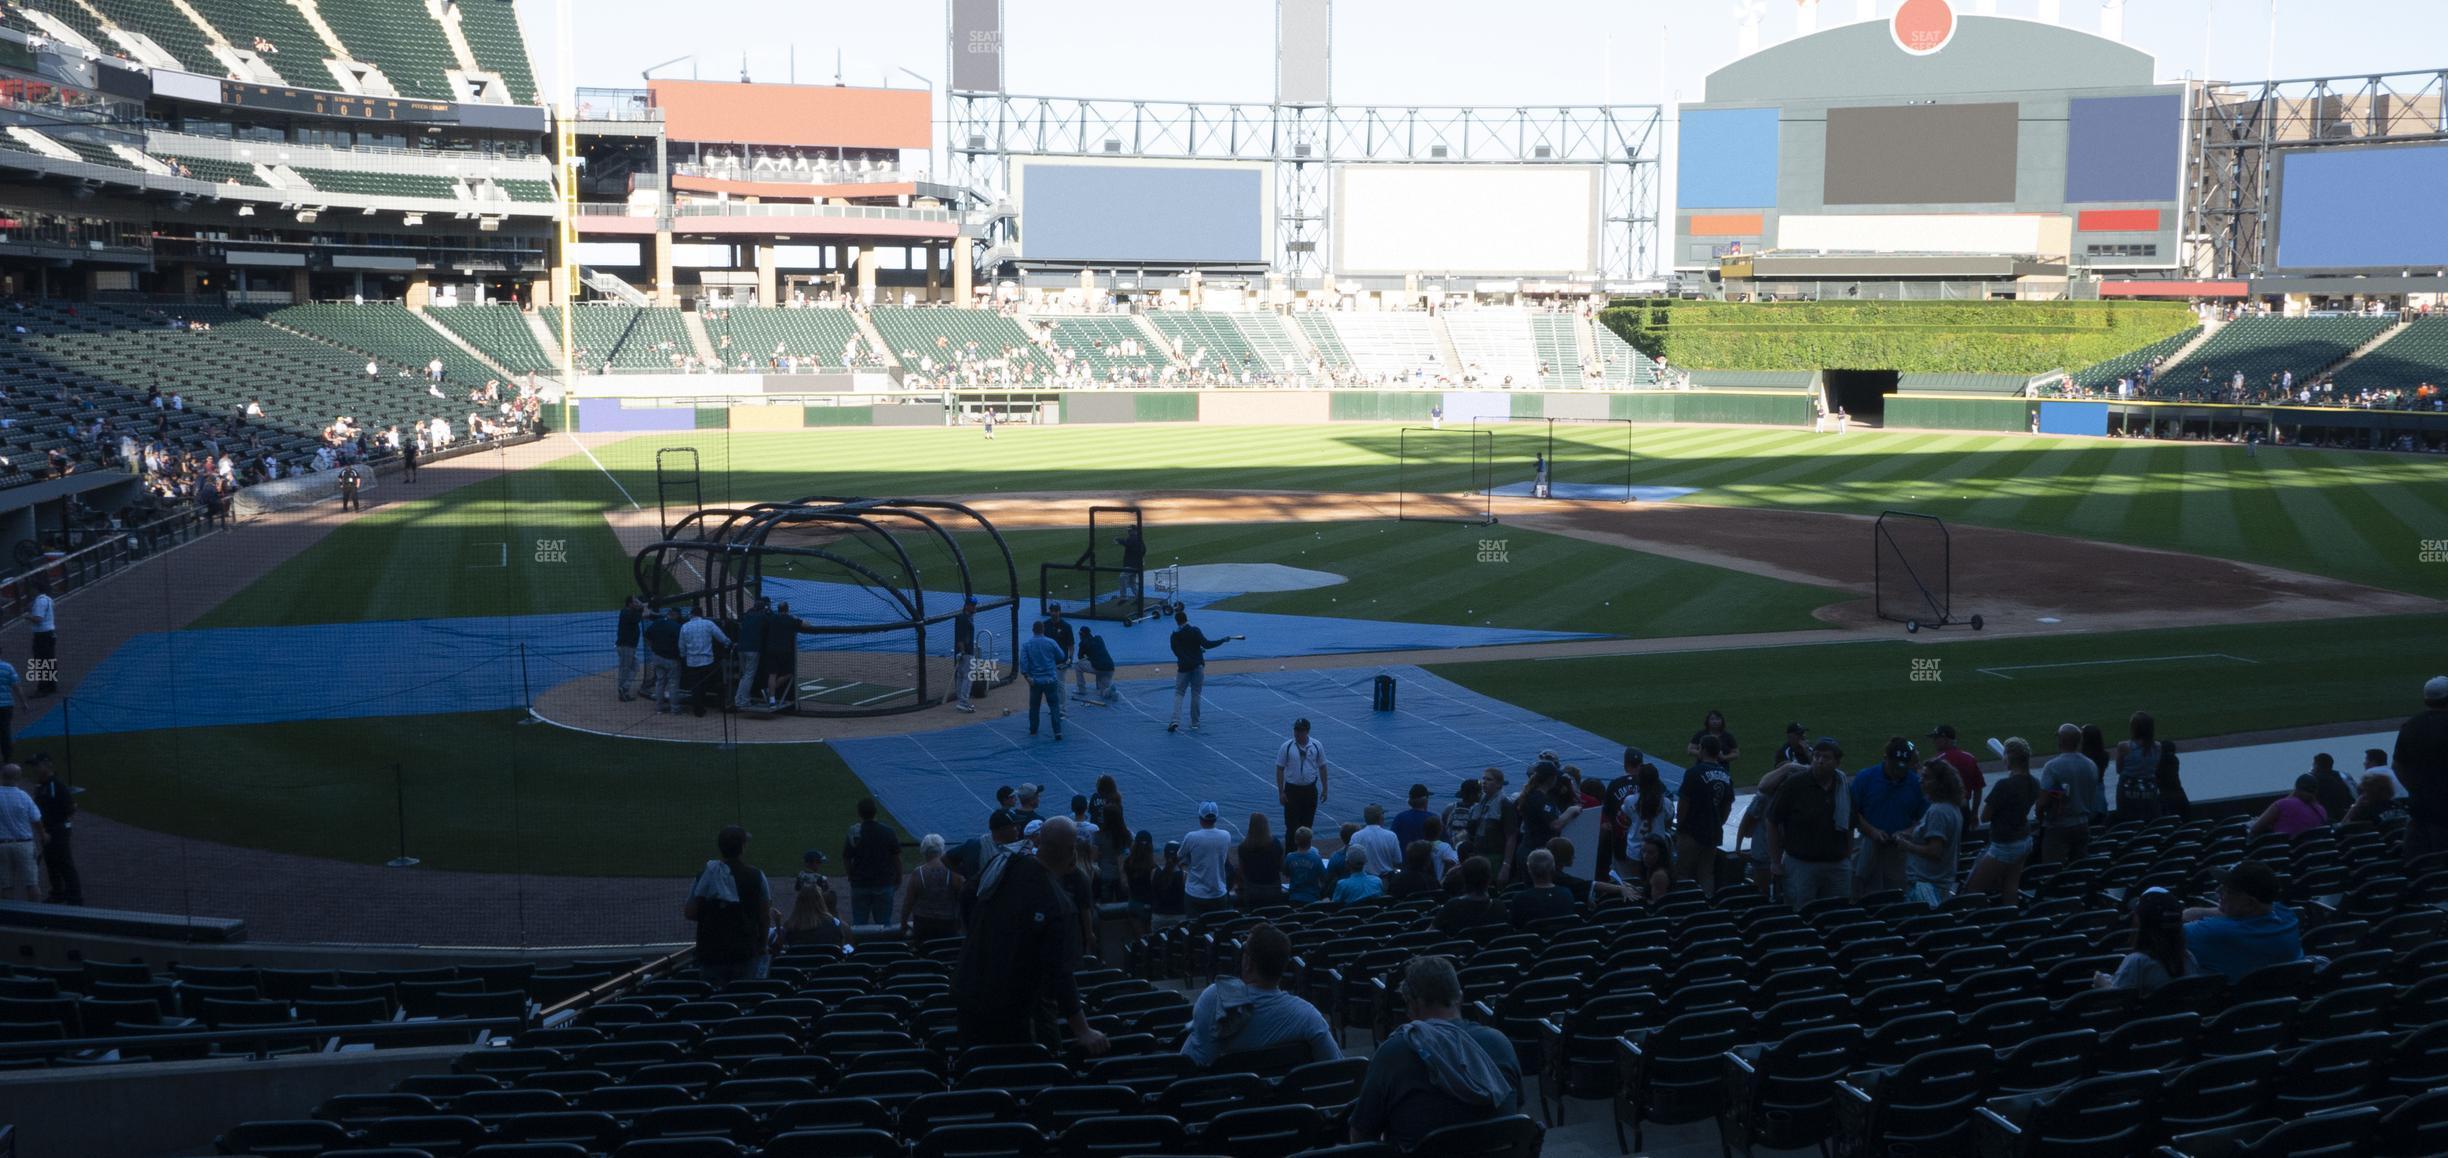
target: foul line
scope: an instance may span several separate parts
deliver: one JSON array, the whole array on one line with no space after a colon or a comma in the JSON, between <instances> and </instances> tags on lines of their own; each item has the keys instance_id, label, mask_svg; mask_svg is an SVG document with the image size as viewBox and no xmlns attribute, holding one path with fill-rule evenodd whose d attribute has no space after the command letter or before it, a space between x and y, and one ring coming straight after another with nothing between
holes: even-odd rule
<instances>
[{"instance_id":1,"label":"foul line","mask_svg":"<svg viewBox=\"0 0 2448 1158\"><path fill-rule=\"evenodd\" d=\"M581 452L615 487L631 505L633 509L642 513L643 507L606 467L592 454L591 449L573 432L570 436ZM705 578L704 573L698 568L693 559L684 557L681 563L698 576L701 581Z\"/></svg>"},{"instance_id":2,"label":"foul line","mask_svg":"<svg viewBox=\"0 0 2448 1158\"><path fill-rule=\"evenodd\" d=\"M606 477L632 506L636 510L642 512L643 507L604 465L594 456L589 448L573 434L571 439L577 443L582 454Z\"/></svg>"},{"instance_id":3,"label":"foul line","mask_svg":"<svg viewBox=\"0 0 2448 1158\"><path fill-rule=\"evenodd\" d=\"M2066 662L2062 663L2021 665L1975 669L1980 673L2010 680L2014 678L2003 673L2010 671L2023 671L2123 664L2213 659L2257 665L2258 661L2221 653L2201 653L2184 655Z\"/></svg>"}]
</instances>

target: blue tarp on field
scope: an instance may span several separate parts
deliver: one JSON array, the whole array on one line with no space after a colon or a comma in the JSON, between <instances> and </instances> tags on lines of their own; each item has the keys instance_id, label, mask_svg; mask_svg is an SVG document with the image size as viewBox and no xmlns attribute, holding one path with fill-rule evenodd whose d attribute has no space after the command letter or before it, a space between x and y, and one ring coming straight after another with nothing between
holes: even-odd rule
<instances>
[{"instance_id":1,"label":"blue tarp on field","mask_svg":"<svg viewBox=\"0 0 2448 1158\"><path fill-rule=\"evenodd\" d=\"M1282 810L1274 792L1273 761L1295 718L1308 717L1329 761L1328 796L1319 809L1315 829L1326 837L1372 802L1398 811L1414 782L1432 789L1432 812L1451 804L1460 783L1492 765L1504 769L1514 789L1538 752L1550 749L1588 774L1607 780L1619 773L1623 744L1461 687L1411 665L1382 668L1250 673L1209 677L1200 731L1167 732L1174 690L1170 679L1119 681L1120 701L1111 707L1074 705L1067 710L1064 741L1053 741L1049 722L1032 738L1024 710L957 728L838 742L836 748L910 834L939 833L956 844L982 832L997 786L1034 782L1046 787L1042 813L1066 813L1070 796L1090 792L1099 774L1113 774L1126 788L1131 825L1151 831L1160 847L1194 824L1198 803L1215 800L1226 823L1238 832L1255 811L1280 827ZM1380 670L1398 680L1397 711L1372 711L1372 682ZM1668 783L1679 783L1680 772L1660 764Z\"/></svg>"},{"instance_id":2,"label":"blue tarp on field","mask_svg":"<svg viewBox=\"0 0 2448 1158\"><path fill-rule=\"evenodd\" d=\"M515 709L553 685L613 668L615 613L609 612L197 630L139 635L122 646L77 685L67 711L50 712L25 735L57 735L70 713L79 733ZM1248 635L1212 653L1217 658L1273 658L1419 648L1458 648L1594 637L1587 634L1211 610L1202 605L1229 595L1192 595L1193 622L1211 637ZM814 622L859 623L894 616L873 592L842 584L771 580L767 590ZM1168 620L1132 626L1096 624L1119 665L1171 664ZM902 650L910 646L905 634L802 638L802 649ZM950 630L944 627L929 631L929 652L949 655ZM935 615L957 605L949 593L929 593L926 608ZM821 659L802 662L802 674L822 675ZM1034 598L1024 604L1024 624L1036 611Z\"/></svg>"}]
</instances>

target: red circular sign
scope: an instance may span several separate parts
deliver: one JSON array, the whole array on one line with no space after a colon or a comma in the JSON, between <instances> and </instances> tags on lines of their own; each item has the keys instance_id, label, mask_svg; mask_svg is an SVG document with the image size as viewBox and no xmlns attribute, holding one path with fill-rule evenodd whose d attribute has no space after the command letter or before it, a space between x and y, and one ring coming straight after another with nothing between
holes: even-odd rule
<instances>
[{"instance_id":1,"label":"red circular sign","mask_svg":"<svg viewBox=\"0 0 2448 1158\"><path fill-rule=\"evenodd\" d=\"M1897 46L1910 55L1927 56L1942 50L1951 40L1957 27L1957 19L1948 0L1905 0L1890 21L1891 34Z\"/></svg>"}]
</instances>

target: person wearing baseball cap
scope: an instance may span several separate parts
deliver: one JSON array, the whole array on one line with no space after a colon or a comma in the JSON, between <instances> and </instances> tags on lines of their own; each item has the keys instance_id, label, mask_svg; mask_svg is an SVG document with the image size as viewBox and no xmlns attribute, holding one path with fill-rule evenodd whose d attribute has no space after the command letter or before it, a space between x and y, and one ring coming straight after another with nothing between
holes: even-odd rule
<instances>
[{"instance_id":1,"label":"person wearing baseball cap","mask_svg":"<svg viewBox=\"0 0 2448 1158\"><path fill-rule=\"evenodd\" d=\"M1850 786L1856 828L1862 838L1857 845L1853 865L1853 896L1857 899L1878 892L1907 887L1907 852L1893 840L1895 835L1914 828L1928 805L1915 773L1918 764L1916 747L1903 736L1894 736L1884 746L1881 763L1857 772Z\"/></svg>"},{"instance_id":2,"label":"person wearing baseball cap","mask_svg":"<svg viewBox=\"0 0 2448 1158\"><path fill-rule=\"evenodd\" d=\"M1957 774L1963 787L1963 809L1967 817L1978 816L1986 780L1976 757L1958 745L1956 730L1953 725L1941 723L1928 733L1935 749L1934 758L1945 761Z\"/></svg>"},{"instance_id":3,"label":"person wearing baseball cap","mask_svg":"<svg viewBox=\"0 0 2448 1158\"><path fill-rule=\"evenodd\" d=\"M1016 791L1018 817L1023 825L1043 819L1039 809L1043 790L1041 786L1033 783L1022 783Z\"/></svg>"},{"instance_id":4,"label":"person wearing baseball cap","mask_svg":"<svg viewBox=\"0 0 2448 1158\"><path fill-rule=\"evenodd\" d=\"M1407 851L1413 842L1421 840L1425 823L1436 816L1428 807L1432 794L1426 784L1416 783L1410 787L1407 797L1408 807L1393 818L1390 827L1403 848Z\"/></svg>"},{"instance_id":5,"label":"person wearing baseball cap","mask_svg":"<svg viewBox=\"0 0 2448 1158\"><path fill-rule=\"evenodd\" d=\"M2410 816L2404 839L2403 855L2409 860L2448 848L2448 674L2429 679L2423 686L2424 710L2407 719L2397 735L2390 763L2409 800Z\"/></svg>"},{"instance_id":6,"label":"person wearing baseball cap","mask_svg":"<svg viewBox=\"0 0 2448 1158\"><path fill-rule=\"evenodd\" d=\"M1214 910L1230 907L1231 900L1228 889L1227 866L1234 843L1231 834L1219 825L1219 806L1213 801L1204 801L1197 806L1198 827L1188 832L1181 840L1187 915L1193 918Z\"/></svg>"},{"instance_id":7,"label":"person wearing baseball cap","mask_svg":"<svg viewBox=\"0 0 2448 1158\"><path fill-rule=\"evenodd\" d=\"M1804 725L1798 722L1789 722L1785 730L1785 738L1775 755L1775 763L1779 765L1790 764L1807 765L1811 758L1811 745Z\"/></svg>"},{"instance_id":8,"label":"person wearing baseball cap","mask_svg":"<svg viewBox=\"0 0 2448 1158\"><path fill-rule=\"evenodd\" d=\"M2221 882L2217 907L2187 909L2184 941L2202 970L2220 973L2232 983L2258 968L2303 959L2299 919L2293 911L2279 902L2284 893L2283 882L2267 863L2249 859L2229 870Z\"/></svg>"}]
</instances>

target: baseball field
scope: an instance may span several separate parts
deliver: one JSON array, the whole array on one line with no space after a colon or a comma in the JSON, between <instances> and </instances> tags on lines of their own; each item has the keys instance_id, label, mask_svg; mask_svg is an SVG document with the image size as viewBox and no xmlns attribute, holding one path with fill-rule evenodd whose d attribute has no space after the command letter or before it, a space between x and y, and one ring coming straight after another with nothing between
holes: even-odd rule
<instances>
[{"instance_id":1,"label":"baseball field","mask_svg":"<svg viewBox=\"0 0 2448 1158\"><path fill-rule=\"evenodd\" d=\"M67 745L89 811L120 825L251 849L376 865L406 850L430 869L621 877L687 873L717 825L744 819L779 869L788 850L833 846L868 788L829 743L761 743L744 724L726 743L674 743L531 723L523 706L455 710L451 682L515 678L530 694L588 673L537 655L543 632L596 634L609 668L614 608L637 586L621 528L654 521L658 450L694 447L707 507L816 495L937 496L976 501L1002 528L1022 575L1080 552L1079 500L1143 505L1152 564L1274 563L1342 577L1334 586L1238 595L1211 606L1305 622L1362 621L1398 652L1408 624L1583 633L1582 640L1426 651L1402 659L1482 695L1606 738L1673 754L1713 707L1763 753L1737 770L1752 777L1789 719L1865 752L1887 736L1954 722L1970 735L2041 735L2066 718L2119 729L2126 713L2147 708L2179 740L2400 717L2448 641L2448 462L2400 455L1999 435L1698 427L1562 430L1556 473L1691 491L1667 503L1496 500L1494 525L1395 520L1395 497L1425 478L1395 426L1141 427L1003 427L989 443L972 428L596 436L539 465L474 472L448 491L390 487L377 506L300 549L270 551L253 582L184 623L169 615L127 648L237 641L262 653L254 670L202 682L113 656L113 681L78 692L101 701L158 694L177 706L143 726L78 721L25 746ZM1908 633L1870 613L1871 517L1889 509L1938 516L1952 532L1953 603L1987 625ZM1491 480L1522 483L1549 445L1544 426L1495 429ZM465 658L430 685L358 684L422 649ZM1219 671L1348 666L1359 676L1383 657L1312 655L1235 663L1226 649ZM248 703L319 698L346 706L263 723ZM1110 769L1083 751L1057 799ZM1249 767L1262 768L1274 740L1244 736Z\"/></svg>"}]
</instances>

